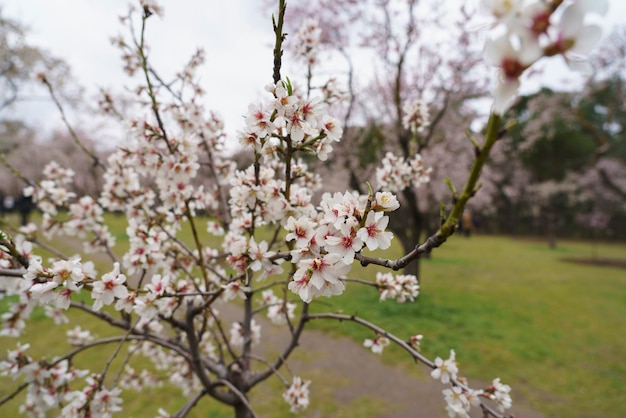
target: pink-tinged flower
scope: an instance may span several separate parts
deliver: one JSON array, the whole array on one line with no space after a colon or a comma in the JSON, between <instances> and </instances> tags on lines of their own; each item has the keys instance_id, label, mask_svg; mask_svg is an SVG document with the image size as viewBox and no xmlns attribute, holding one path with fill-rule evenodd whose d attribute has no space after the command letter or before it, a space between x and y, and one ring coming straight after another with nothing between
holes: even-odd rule
<instances>
[{"instance_id":1,"label":"pink-tinged flower","mask_svg":"<svg viewBox=\"0 0 626 418\"><path fill-rule=\"evenodd\" d=\"M301 411L307 408L309 404L309 390L310 380L302 380L300 377L294 376L292 384L283 394L283 398L290 406L290 412L295 413Z\"/></svg>"},{"instance_id":2,"label":"pink-tinged flower","mask_svg":"<svg viewBox=\"0 0 626 418\"><path fill-rule=\"evenodd\" d=\"M145 286L148 291L157 295L162 295L168 290L170 282L170 277L167 275L154 274L151 279L151 282Z\"/></svg>"},{"instance_id":3,"label":"pink-tinged flower","mask_svg":"<svg viewBox=\"0 0 626 418\"><path fill-rule=\"evenodd\" d=\"M327 255L322 258L317 258L302 260L299 264L299 270L304 269L308 270L310 274L310 283L318 289L320 289L328 283L339 283L339 278L347 274L350 269L350 267L342 263L338 263L335 256L334 259L331 255Z\"/></svg>"},{"instance_id":4,"label":"pink-tinged flower","mask_svg":"<svg viewBox=\"0 0 626 418\"><path fill-rule=\"evenodd\" d=\"M112 271L102 276L101 280L94 282L93 285L91 296L94 300L93 309L97 311L101 309L103 305L109 305L116 299L124 299L128 294L128 290L124 284L126 281L126 276L120 273L119 264L116 262Z\"/></svg>"},{"instance_id":5,"label":"pink-tinged flower","mask_svg":"<svg viewBox=\"0 0 626 418\"><path fill-rule=\"evenodd\" d=\"M273 263L268 259L276 254L274 251L268 251L268 243L264 240L257 244L253 236L250 240L248 252L251 262L249 266L252 271L258 271L263 268L264 270L271 269Z\"/></svg>"},{"instance_id":6,"label":"pink-tinged flower","mask_svg":"<svg viewBox=\"0 0 626 418\"><path fill-rule=\"evenodd\" d=\"M309 303L312 301L313 297L320 295L316 288L311 285L310 281L312 273L310 270L306 269L297 270L294 276L294 280L288 283L288 289L299 296L304 302ZM300 274L297 273L300 271Z\"/></svg>"},{"instance_id":7,"label":"pink-tinged flower","mask_svg":"<svg viewBox=\"0 0 626 418\"><path fill-rule=\"evenodd\" d=\"M53 263L51 271L54 275L53 279L59 284L63 284L67 287L75 286L75 283L80 282L85 278L84 273L79 259L70 259L68 260L58 260Z\"/></svg>"},{"instance_id":8,"label":"pink-tinged flower","mask_svg":"<svg viewBox=\"0 0 626 418\"><path fill-rule=\"evenodd\" d=\"M248 107L248 114L246 117L246 123L251 132L261 139L271 135L271 133L275 130L275 126L273 122L271 122L271 113L260 105L250 104Z\"/></svg>"},{"instance_id":9,"label":"pink-tinged flower","mask_svg":"<svg viewBox=\"0 0 626 418\"><path fill-rule=\"evenodd\" d=\"M238 296L242 299L247 299L246 292L250 292L251 288L242 286L241 281L236 280L221 286L224 291L222 296L224 300L228 301L233 299Z\"/></svg>"},{"instance_id":10,"label":"pink-tinged flower","mask_svg":"<svg viewBox=\"0 0 626 418\"><path fill-rule=\"evenodd\" d=\"M285 240L289 241L296 240L295 246L299 248L302 247L307 246L315 234L314 228L316 224L308 218L303 216L296 220L294 217L289 217L285 229L290 232L286 235Z\"/></svg>"},{"instance_id":11,"label":"pink-tinged flower","mask_svg":"<svg viewBox=\"0 0 626 418\"><path fill-rule=\"evenodd\" d=\"M336 142L340 141L343 131L340 125L340 123L337 119L333 117L325 114L322 118L322 127L323 131L328 139Z\"/></svg>"},{"instance_id":12,"label":"pink-tinged flower","mask_svg":"<svg viewBox=\"0 0 626 418\"><path fill-rule=\"evenodd\" d=\"M435 360L435 369L432 370L431 375L434 379L440 379L443 384L449 383L452 379L456 379L458 371L458 367L455 360L455 354L454 350L450 350L450 358L445 361L438 357Z\"/></svg>"},{"instance_id":13,"label":"pink-tinged flower","mask_svg":"<svg viewBox=\"0 0 626 418\"><path fill-rule=\"evenodd\" d=\"M90 411L93 415L103 417L112 417L114 413L123 410L120 406L123 401L120 395L122 389L116 388L110 390L102 389L96 392L90 405Z\"/></svg>"},{"instance_id":14,"label":"pink-tinged flower","mask_svg":"<svg viewBox=\"0 0 626 418\"><path fill-rule=\"evenodd\" d=\"M341 294L345 288L344 283L339 279L348 273L351 267L343 262L339 257L331 254L327 254L322 258L315 258L302 260L298 263L299 267L294 274L294 280L289 283L288 288L293 292L298 294L304 302L310 303L313 298L319 296L332 296Z\"/></svg>"},{"instance_id":15,"label":"pink-tinged flower","mask_svg":"<svg viewBox=\"0 0 626 418\"><path fill-rule=\"evenodd\" d=\"M209 221L207 224L207 231L211 234L216 236L220 236L224 235L225 232L221 224L217 222L213 221Z\"/></svg>"},{"instance_id":16,"label":"pink-tinged flower","mask_svg":"<svg viewBox=\"0 0 626 418\"><path fill-rule=\"evenodd\" d=\"M26 350L30 349L30 344L23 344L17 343L17 350L7 350L7 359L0 361L0 376L9 376L16 378L19 374L22 367L32 362L32 358L26 355Z\"/></svg>"},{"instance_id":17,"label":"pink-tinged flower","mask_svg":"<svg viewBox=\"0 0 626 418\"><path fill-rule=\"evenodd\" d=\"M361 250L364 244L362 239L358 237L356 227L359 225L353 225L346 223L341 225L338 236L327 236L325 242L325 248L329 254L339 259L345 264L350 265L354 261L355 253Z\"/></svg>"},{"instance_id":18,"label":"pink-tinged flower","mask_svg":"<svg viewBox=\"0 0 626 418\"><path fill-rule=\"evenodd\" d=\"M590 13L596 13L602 15L606 12L607 6L606 1L600 0L592 1L580 1L570 5L565 9L561 18L557 24L555 34L552 34L553 42L547 49L546 54L551 55L560 53L566 55L572 54L580 56L588 54L592 49L600 40L602 36L602 28L598 25L584 23L586 15Z\"/></svg>"},{"instance_id":19,"label":"pink-tinged flower","mask_svg":"<svg viewBox=\"0 0 626 418\"><path fill-rule=\"evenodd\" d=\"M543 51L536 38L529 34L522 34L518 36L518 48L514 47L511 39L512 35L507 32L494 39L489 38L485 44L484 54L487 61L491 64L499 68L497 84L494 95L494 112L498 114L502 114L507 110L516 94L520 84L519 78L526 69L543 55Z\"/></svg>"},{"instance_id":20,"label":"pink-tinged flower","mask_svg":"<svg viewBox=\"0 0 626 418\"><path fill-rule=\"evenodd\" d=\"M357 235L365 244L370 251L378 249L386 249L390 247L393 234L385 231L389 221L388 217L384 216L382 212L378 212L370 211L366 219L365 225L357 231Z\"/></svg>"},{"instance_id":21,"label":"pink-tinged flower","mask_svg":"<svg viewBox=\"0 0 626 418\"><path fill-rule=\"evenodd\" d=\"M133 292L129 292L127 296L123 298L119 298L116 303L115 306L115 310L120 311L125 311L126 313L130 313L133 309L135 304L135 300L137 295Z\"/></svg>"},{"instance_id":22,"label":"pink-tinged flower","mask_svg":"<svg viewBox=\"0 0 626 418\"><path fill-rule=\"evenodd\" d=\"M416 334L418 335L414 335L409 338L408 343L418 351L420 351L421 346L421 342L423 339L423 335L421 334Z\"/></svg>"},{"instance_id":23,"label":"pink-tinged flower","mask_svg":"<svg viewBox=\"0 0 626 418\"><path fill-rule=\"evenodd\" d=\"M374 339L365 339L363 345L367 348L371 348L372 352L376 354L382 354L383 349L390 344L389 339L383 335L377 334Z\"/></svg>"},{"instance_id":24,"label":"pink-tinged flower","mask_svg":"<svg viewBox=\"0 0 626 418\"><path fill-rule=\"evenodd\" d=\"M136 297L135 300L134 310L141 318L142 322L147 322L154 318L159 312L155 303L156 299L156 295L152 293L145 294L147 295Z\"/></svg>"}]
</instances>

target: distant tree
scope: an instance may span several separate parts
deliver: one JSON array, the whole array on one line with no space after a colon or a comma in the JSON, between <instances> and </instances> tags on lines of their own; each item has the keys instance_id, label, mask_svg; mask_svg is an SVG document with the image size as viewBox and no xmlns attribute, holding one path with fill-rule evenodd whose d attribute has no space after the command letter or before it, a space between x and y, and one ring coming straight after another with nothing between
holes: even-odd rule
<instances>
[{"instance_id":1,"label":"distant tree","mask_svg":"<svg viewBox=\"0 0 626 418\"><path fill-rule=\"evenodd\" d=\"M490 168L500 173L496 182L501 197L499 217L529 221L535 216L553 246L557 230L580 228L588 232L605 230L610 236L620 232L623 219L620 215L626 208L626 113L623 103L626 99L626 86L624 76L624 46L617 39L625 39L623 28L611 35L595 57L594 62L602 71L594 72L585 83L585 88L579 92L558 92L545 88L534 94L520 99L510 112L519 123L509 131L502 148L494 153ZM506 149L517 152L520 161L513 161L498 153Z\"/></svg>"}]
</instances>

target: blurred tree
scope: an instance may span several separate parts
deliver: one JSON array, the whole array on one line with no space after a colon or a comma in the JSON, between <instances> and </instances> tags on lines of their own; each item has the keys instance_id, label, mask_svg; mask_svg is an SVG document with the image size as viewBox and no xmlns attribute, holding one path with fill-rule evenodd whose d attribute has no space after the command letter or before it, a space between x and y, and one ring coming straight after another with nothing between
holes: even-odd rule
<instances>
[{"instance_id":1,"label":"blurred tree","mask_svg":"<svg viewBox=\"0 0 626 418\"><path fill-rule=\"evenodd\" d=\"M620 28L610 36L593 61L598 65L611 61L610 71L595 72L586 82L586 87L581 93L557 92L544 88L535 94L521 98L510 112L520 122L511 130L501 150L521 151L519 162L512 162L496 152L490 168L500 172L497 183L502 199L498 206L500 219L512 218L518 222L530 219L524 215L539 216L538 222L554 246L555 233L581 228L589 232L604 230L610 236L626 230L622 214L626 209L626 120L624 68L626 50L623 42L626 38L624 28ZM502 225L510 231L512 225ZM520 173L527 169L526 176Z\"/></svg>"},{"instance_id":2,"label":"blurred tree","mask_svg":"<svg viewBox=\"0 0 626 418\"><path fill-rule=\"evenodd\" d=\"M64 105L76 105L81 94L80 87L75 83L69 83L72 79L69 67L65 61L54 57L44 50L29 43L27 38L28 30L23 24L4 15L0 6L0 153L5 154L15 168L29 178L37 178L43 166L53 159L78 172L77 192L88 193L96 190L92 174L93 165L87 156L77 155L76 148L68 134L55 133L49 138L42 138L15 113L10 112L11 108L18 103L39 98L51 99L42 80L42 76L55 87L56 100L64 101ZM14 175L8 175L9 169L0 165L0 193L18 198L24 185Z\"/></svg>"},{"instance_id":3,"label":"blurred tree","mask_svg":"<svg viewBox=\"0 0 626 418\"><path fill-rule=\"evenodd\" d=\"M61 91L69 91L68 81L69 67L63 60L56 58L40 48L30 45L27 41L27 28L19 22L4 15L1 6L0 9L0 112L4 112L8 108L15 103L28 98L37 91L37 87L41 84L37 79L37 74L45 74L48 79L53 81Z\"/></svg>"}]
</instances>

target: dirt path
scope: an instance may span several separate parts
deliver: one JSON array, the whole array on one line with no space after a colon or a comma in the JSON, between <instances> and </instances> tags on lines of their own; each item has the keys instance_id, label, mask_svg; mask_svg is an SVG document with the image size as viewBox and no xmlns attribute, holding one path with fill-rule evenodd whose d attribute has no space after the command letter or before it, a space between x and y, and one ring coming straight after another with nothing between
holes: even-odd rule
<instances>
[{"instance_id":1,"label":"dirt path","mask_svg":"<svg viewBox=\"0 0 626 418\"><path fill-rule=\"evenodd\" d=\"M289 362L290 367L303 378L312 380L311 393L311 404L307 413L300 416L327 418L351 418L365 415L377 418L395 418L424 417L431 418L447 417L442 391L446 387L429 376L427 368L415 365L408 357L401 367L384 364L380 357L347 337L336 338L317 330L305 330L301 338L301 349L296 349ZM290 336L286 327L275 326L267 321L262 321L263 354L269 353L268 359L273 359L272 354L279 352L289 340ZM517 402L513 391L513 409L509 412L518 418L543 418L541 414L528 408L521 402ZM319 390L331 395L338 406L333 411L321 410L315 403L315 393ZM228 317L236 313L235 309L222 305L219 310ZM475 408L471 417L481 417L480 411ZM257 317L257 323L262 318Z\"/></svg>"}]
</instances>

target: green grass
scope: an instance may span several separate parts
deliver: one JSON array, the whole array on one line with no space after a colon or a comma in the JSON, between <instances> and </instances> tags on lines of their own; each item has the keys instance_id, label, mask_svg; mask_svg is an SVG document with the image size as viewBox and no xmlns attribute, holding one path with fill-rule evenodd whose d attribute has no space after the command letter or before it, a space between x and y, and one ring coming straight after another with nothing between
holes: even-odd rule
<instances>
[{"instance_id":1,"label":"green grass","mask_svg":"<svg viewBox=\"0 0 626 418\"><path fill-rule=\"evenodd\" d=\"M626 269L580 265L561 261L562 257L590 257L590 244L579 242L561 242L556 250L551 250L543 243L499 237L476 236L469 239L454 237L430 259L424 260L422 266L421 293L416 303L404 305L377 301L371 290L352 285L342 300L328 299L331 309L341 309L346 313L355 313L385 327L403 338L419 333L425 336L422 346L423 353L432 358L438 355L447 359L450 347L455 349L462 373L469 378L484 381L499 377L514 388L513 397L521 395L529 405L551 417L626 416L626 366L623 361L626 351L624 342L626 309ZM326 323L320 327L334 333L348 333L358 341L372 336L368 331L354 326ZM626 245L597 244L600 257L626 259ZM382 357L395 364L406 360L397 349Z\"/></svg>"},{"instance_id":2,"label":"green grass","mask_svg":"<svg viewBox=\"0 0 626 418\"><path fill-rule=\"evenodd\" d=\"M626 259L626 245L598 243L562 242L552 251L541 241L475 236L471 238L453 237L429 259L422 261L421 293L416 303L379 302L375 290L350 283L346 294L340 298L322 299L314 306L315 311L330 310L359 315L388 329L403 338L419 333L425 335L421 350L430 358L447 357L451 348L455 348L462 373L471 380L484 384L497 377L513 387L513 401L521 397L526 404L550 417L626 416L626 397L623 387L626 380L624 318L626 314L626 270L561 262L562 257L590 257L596 251L599 257ZM333 389L348 383L341 377L320 371L319 376L305 376L313 380L312 408L303 416L375 416L387 407L380 398L357 399L350 404L338 404L333 399ZM52 357L66 351L65 332L70 326L55 327L38 311L19 341L31 343L30 355ZM138 395L125 391L124 416L147 417L155 415L159 406L173 413L186 401L177 389L165 386ZM276 378L268 384L251 391L251 398L261 416L286 417L292 416L280 397L283 387ZM354 324L318 321L313 325L332 334L349 335L359 343L373 335ZM90 367L97 372L116 347L112 344L77 356L77 367ZM205 398L190 417L231 417L231 410ZM70 313L73 327L78 323L100 337L111 335L111 330L81 313ZM124 218L110 216L120 249L128 248ZM383 360L395 364L413 364L401 350L389 347L382 356ZM364 269L355 264L350 276L371 279L376 269ZM0 416L17 416L18 403L15 399L0 409ZM0 377L0 398L6 395L16 383ZM0 357L18 341L7 338L0 338ZM62 246L67 255L75 253L78 248L65 241ZM416 375L428 376L424 367L406 368ZM110 270L110 262L100 260L100 273ZM305 348L298 350L300 361L307 358ZM115 360L110 368L116 372L122 360ZM7 300L0 302L0 312L6 310ZM188 228L183 234L190 243ZM215 242L206 241L211 246L218 246ZM396 247L394 256L400 255Z\"/></svg>"}]
</instances>

